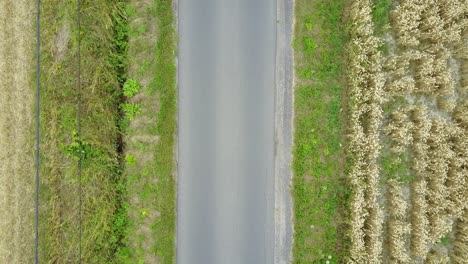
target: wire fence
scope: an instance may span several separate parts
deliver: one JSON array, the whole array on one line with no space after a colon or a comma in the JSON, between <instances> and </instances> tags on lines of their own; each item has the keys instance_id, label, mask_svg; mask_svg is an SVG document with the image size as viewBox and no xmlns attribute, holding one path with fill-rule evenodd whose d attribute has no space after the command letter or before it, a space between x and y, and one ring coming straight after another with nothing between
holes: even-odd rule
<instances>
[{"instance_id":1,"label":"wire fence","mask_svg":"<svg viewBox=\"0 0 468 264\"><path fill-rule=\"evenodd\" d=\"M35 240L34 259L34 263L38 264L39 252L38 253L39 243L39 168L40 140L40 4L40 0L37 0L37 5L36 28L36 59L37 57L36 66L36 147L35 178Z\"/></svg>"},{"instance_id":2,"label":"wire fence","mask_svg":"<svg viewBox=\"0 0 468 264\"><path fill-rule=\"evenodd\" d=\"M78 36L78 72L77 76L78 94L77 128L78 138L82 139L81 138L81 0L77 0L77 14ZM80 152L78 162L78 166L79 188L79 263L81 264L82 254L82 156Z\"/></svg>"}]
</instances>

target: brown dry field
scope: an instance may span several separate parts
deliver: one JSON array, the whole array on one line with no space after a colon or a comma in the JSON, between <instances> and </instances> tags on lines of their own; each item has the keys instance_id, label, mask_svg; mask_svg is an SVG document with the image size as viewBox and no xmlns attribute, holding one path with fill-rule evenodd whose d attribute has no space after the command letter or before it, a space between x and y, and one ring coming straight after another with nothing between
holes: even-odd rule
<instances>
[{"instance_id":1,"label":"brown dry field","mask_svg":"<svg viewBox=\"0 0 468 264\"><path fill-rule=\"evenodd\" d=\"M33 263L34 229L33 223L34 211L34 137L32 129L34 125L34 108L33 67L35 38L34 29L34 5L32 1L22 0L0 0L0 7L0 142L0 263Z\"/></svg>"}]
</instances>

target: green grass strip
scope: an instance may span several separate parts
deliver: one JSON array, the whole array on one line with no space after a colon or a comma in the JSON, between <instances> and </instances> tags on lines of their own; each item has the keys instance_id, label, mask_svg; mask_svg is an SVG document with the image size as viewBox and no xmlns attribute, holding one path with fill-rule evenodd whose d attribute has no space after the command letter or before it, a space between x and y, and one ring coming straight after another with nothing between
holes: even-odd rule
<instances>
[{"instance_id":1,"label":"green grass strip","mask_svg":"<svg viewBox=\"0 0 468 264\"><path fill-rule=\"evenodd\" d=\"M156 194L160 202L158 208L161 213L161 217L154 223L153 230L157 233L156 246L156 250L161 259L162 263L175 263L175 257L175 180L174 176L175 166L174 156L175 144L176 114L177 96L176 87L176 73L175 60L176 38L174 25L175 18L172 4L172 0L156 0L156 11L159 33L156 48L156 75L153 81L159 97L160 109L158 115L157 134L160 135L160 143L156 146L155 153L156 174L159 176L159 183Z\"/></svg>"},{"instance_id":2,"label":"green grass strip","mask_svg":"<svg viewBox=\"0 0 468 264\"><path fill-rule=\"evenodd\" d=\"M142 5L132 0L126 9L130 21L134 22L129 29L130 46L127 60L129 64L128 78L137 80L137 82L148 82L141 91L139 104L140 110L134 115L135 121L126 120L123 127L126 135L126 165L125 172L127 179L125 187L127 198L126 218L122 215L121 221L128 221L126 228L126 235L122 240L125 245L120 248L116 258L118 263L175 263L175 212L176 208L175 185L175 162L174 157L177 101L175 56L176 44L175 17L171 0L155 0ZM143 137L155 140L151 143L145 143L134 139Z\"/></svg>"},{"instance_id":3,"label":"green grass strip","mask_svg":"<svg viewBox=\"0 0 468 264\"><path fill-rule=\"evenodd\" d=\"M295 229L293 251L294 263L338 263L342 260L344 243L342 230L345 223L342 209L346 201L344 182L344 159L341 145L342 135L342 119L341 114L343 87L343 56L346 42L344 25L342 21L345 4L345 0L322 1L297 0L295 9L296 23L294 44L296 80L295 95L295 128L293 157L293 173L294 225Z\"/></svg>"}]
</instances>

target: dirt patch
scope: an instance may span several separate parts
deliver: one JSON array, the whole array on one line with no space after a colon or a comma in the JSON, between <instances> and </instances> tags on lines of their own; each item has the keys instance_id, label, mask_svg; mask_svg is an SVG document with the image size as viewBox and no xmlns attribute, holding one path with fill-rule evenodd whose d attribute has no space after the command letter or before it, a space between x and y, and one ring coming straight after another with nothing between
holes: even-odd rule
<instances>
[{"instance_id":1,"label":"dirt patch","mask_svg":"<svg viewBox=\"0 0 468 264\"><path fill-rule=\"evenodd\" d=\"M69 25L66 21L65 23L63 23L61 28L56 37L56 57L58 61L62 61L67 50L70 36L71 33Z\"/></svg>"},{"instance_id":2,"label":"dirt patch","mask_svg":"<svg viewBox=\"0 0 468 264\"><path fill-rule=\"evenodd\" d=\"M34 43L34 19L33 6L28 0L5 0L0 3L0 75L0 105L2 109L0 113L0 209L2 213L0 220L0 263L33 263L34 229L33 223L34 207L34 191L33 184L34 166L33 137L32 130L33 120L34 92L31 83Z\"/></svg>"}]
</instances>

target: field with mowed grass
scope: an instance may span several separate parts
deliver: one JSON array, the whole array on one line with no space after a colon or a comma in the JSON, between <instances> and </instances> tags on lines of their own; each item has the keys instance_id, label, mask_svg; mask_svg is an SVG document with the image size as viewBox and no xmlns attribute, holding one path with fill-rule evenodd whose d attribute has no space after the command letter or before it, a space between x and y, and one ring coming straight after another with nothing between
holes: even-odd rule
<instances>
[{"instance_id":1,"label":"field with mowed grass","mask_svg":"<svg viewBox=\"0 0 468 264\"><path fill-rule=\"evenodd\" d=\"M360 0L356 1L296 1L295 50L296 65L294 178L295 238L293 254L295 263L464 263L468 258L468 208L466 202L468 198L467 92L468 30L468 2L459 0L421 1Z\"/></svg>"},{"instance_id":2,"label":"field with mowed grass","mask_svg":"<svg viewBox=\"0 0 468 264\"><path fill-rule=\"evenodd\" d=\"M0 4L0 117L0 237L0 263L33 263L34 229L34 183L33 179L34 173L34 135L33 131L34 123L34 98L35 94L33 74L34 70L34 9L28 0L2 0Z\"/></svg>"}]
</instances>

